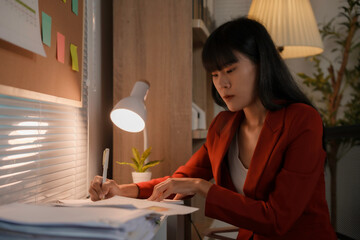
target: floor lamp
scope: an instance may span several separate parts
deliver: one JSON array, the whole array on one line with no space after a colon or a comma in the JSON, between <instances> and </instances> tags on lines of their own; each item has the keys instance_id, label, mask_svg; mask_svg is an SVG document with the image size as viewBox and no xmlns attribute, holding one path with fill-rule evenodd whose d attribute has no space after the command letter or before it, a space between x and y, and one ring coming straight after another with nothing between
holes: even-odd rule
<instances>
[{"instance_id":1,"label":"floor lamp","mask_svg":"<svg viewBox=\"0 0 360 240\"><path fill-rule=\"evenodd\" d=\"M320 35L315 17L309 0L253 0L248 13L249 18L257 20L265 26L284 59L289 58L294 58L305 57L319 54L323 52L323 44Z\"/></svg>"}]
</instances>

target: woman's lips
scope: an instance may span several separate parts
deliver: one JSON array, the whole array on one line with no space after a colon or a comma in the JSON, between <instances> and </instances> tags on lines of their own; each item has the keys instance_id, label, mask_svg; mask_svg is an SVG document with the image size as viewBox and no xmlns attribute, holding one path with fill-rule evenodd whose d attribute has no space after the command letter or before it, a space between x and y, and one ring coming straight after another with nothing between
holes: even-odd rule
<instances>
[{"instance_id":1,"label":"woman's lips","mask_svg":"<svg viewBox=\"0 0 360 240\"><path fill-rule=\"evenodd\" d=\"M235 95L226 95L222 97L224 98L223 99L227 101L231 100L234 96Z\"/></svg>"}]
</instances>

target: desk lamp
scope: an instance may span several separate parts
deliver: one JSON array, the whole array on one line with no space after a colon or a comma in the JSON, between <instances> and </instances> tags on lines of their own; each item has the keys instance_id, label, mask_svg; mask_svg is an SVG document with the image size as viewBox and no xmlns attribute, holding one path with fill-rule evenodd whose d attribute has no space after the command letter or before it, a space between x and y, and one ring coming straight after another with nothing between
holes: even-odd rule
<instances>
[{"instance_id":1,"label":"desk lamp","mask_svg":"<svg viewBox=\"0 0 360 240\"><path fill-rule=\"evenodd\" d=\"M115 125L121 129L130 132L138 132L143 131L144 137L144 152L147 148L147 135L145 125L146 117L147 113L146 108L144 101L146 100L147 95L150 85L146 80L136 82L131 92L130 96L122 99L117 103L113 109L110 114L110 118Z\"/></svg>"},{"instance_id":2,"label":"desk lamp","mask_svg":"<svg viewBox=\"0 0 360 240\"><path fill-rule=\"evenodd\" d=\"M253 0L250 7L248 15L251 18L260 22L265 26L279 50L283 58L296 58L309 56L319 54L323 51L323 45L317 25L309 0Z\"/></svg>"}]
</instances>

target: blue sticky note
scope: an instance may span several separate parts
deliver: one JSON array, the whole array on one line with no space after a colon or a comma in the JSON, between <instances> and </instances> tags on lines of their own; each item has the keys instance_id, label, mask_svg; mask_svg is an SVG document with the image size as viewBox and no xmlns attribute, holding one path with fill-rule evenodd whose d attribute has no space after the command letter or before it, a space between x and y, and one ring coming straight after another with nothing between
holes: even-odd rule
<instances>
[{"instance_id":1,"label":"blue sticky note","mask_svg":"<svg viewBox=\"0 0 360 240\"><path fill-rule=\"evenodd\" d=\"M78 0L72 0L72 10L77 16L78 14Z\"/></svg>"},{"instance_id":2,"label":"blue sticky note","mask_svg":"<svg viewBox=\"0 0 360 240\"><path fill-rule=\"evenodd\" d=\"M43 43L50 47L51 45L51 26L52 18L48 15L46 13L42 12L42 39Z\"/></svg>"}]
</instances>

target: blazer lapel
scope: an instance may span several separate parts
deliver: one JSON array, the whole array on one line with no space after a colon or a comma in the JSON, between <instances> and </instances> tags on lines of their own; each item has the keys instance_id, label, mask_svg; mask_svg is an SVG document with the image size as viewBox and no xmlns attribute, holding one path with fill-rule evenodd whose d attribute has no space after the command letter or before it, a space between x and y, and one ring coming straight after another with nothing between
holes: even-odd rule
<instances>
[{"instance_id":1,"label":"blazer lapel","mask_svg":"<svg viewBox=\"0 0 360 240\"><path fill-rule=\"evenodd\" d=\"M224 173L223 169L221 169L224 158L228 150L230 144L240 124L243 113L244 112L240 111L233 114L229 117L230 118L224 121L227 123L217 129L216 133L215 146L216 147L214 157L215 157L213 163L214 178L217 184L221 185L222 174L230 174L228 173Z\"/></svg>"},{"instance_id":2,"label":"blazer lapel","mask_svg":"<svg viewBox=\"0 0 360 240\"><path fill-rule=\"evenodd\" d=\"M245 195L255 199L256 187L265 168L268 162L271 155L272 151L278 140L283 128L285 112L285 108L276 111L268 112L256 146L253 155L249 168L245 182L244 187L244 191Z\"/></svg>"}]
</instances>

